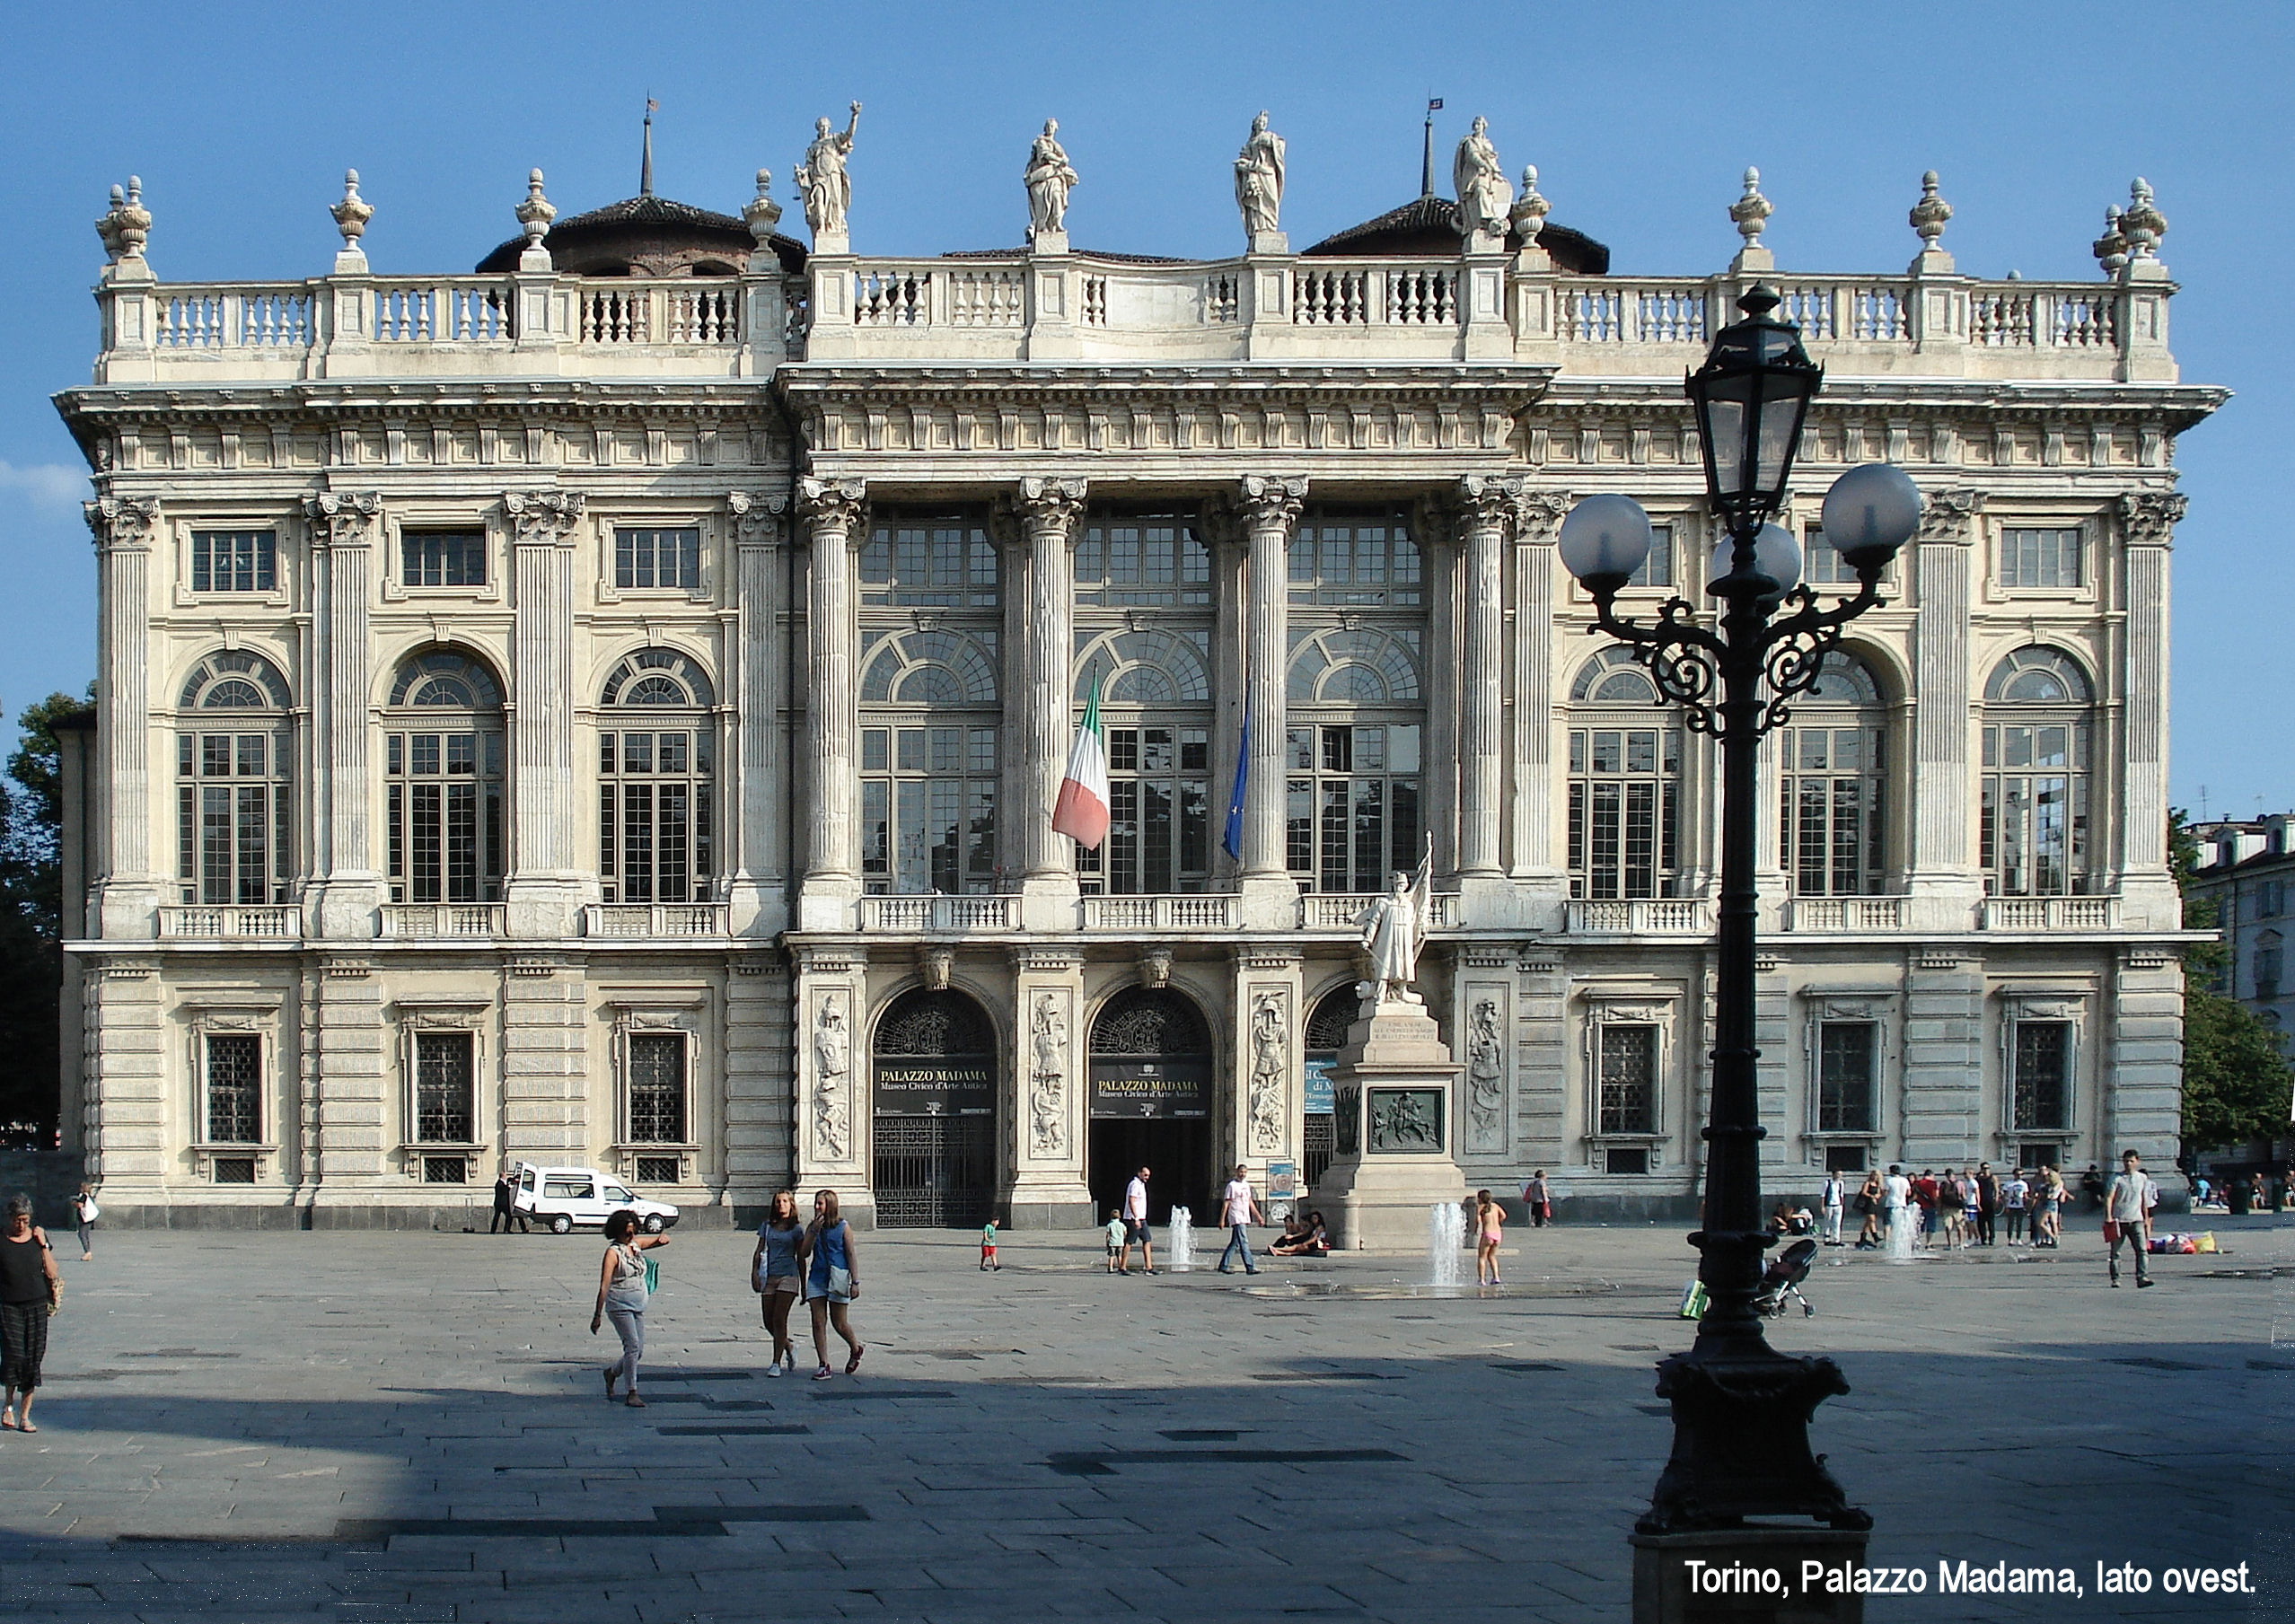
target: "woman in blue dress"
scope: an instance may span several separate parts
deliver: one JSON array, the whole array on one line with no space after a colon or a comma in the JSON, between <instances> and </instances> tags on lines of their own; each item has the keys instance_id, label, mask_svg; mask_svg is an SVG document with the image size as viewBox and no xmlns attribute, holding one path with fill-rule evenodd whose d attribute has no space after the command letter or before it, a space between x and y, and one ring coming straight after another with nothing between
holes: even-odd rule
<instances>
[{"instance_id":1,"label":"woman in blue dress","mask_svg":"<svg viewBox=\"0 0 2295 1624\"><path fill-rule=\"evenodd\" d=\"M848 1305L859 1295L856 1247L850 1227L840 1216L837 1193L825 1189L816 1192L813 1219L805 1233L806 1274L805 1294L810 1305L818 1366L813 1380L831 1380L827 1345L831 1325L851 1350L844 1368L848 1374L857 1372L866 1349L849 1323Z\"/></svg>"}]
</instances>

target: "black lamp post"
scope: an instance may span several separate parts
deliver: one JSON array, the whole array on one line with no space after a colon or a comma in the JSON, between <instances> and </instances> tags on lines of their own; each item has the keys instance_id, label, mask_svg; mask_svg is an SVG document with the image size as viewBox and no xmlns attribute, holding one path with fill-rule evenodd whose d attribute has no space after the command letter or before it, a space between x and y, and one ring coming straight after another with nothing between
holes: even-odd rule
<instances>
[{"instance_id":1,"label":"black lamp post","mask_svg":"<svg viewBox=\"0 0 2295 1624\"><path fill-rule=\"evenodd\" d=\"M1710 505L1724 531L1707 590L1721 601L1719 632L1696 623L1693 604L1675 597L1647 626L1617 618L1614 599L1649 550L1649 519L1629 497L1597 495L1575 506L1557 539L1562 562L1595 597L1597 630L1629 646L1667 698L1684 707L1688 725L1719 742L1722 774L1721 885L1717 938L1717 1001L1702 1228L1692 1236L1709 1302L1692 1349L1661 1363L1657 1392L1671 1400L1675 1427L1673 1453L1638 1529L1647 1534L1735 1526L1749 1515L1810 1515L1842 1530L1871 1526L1807 1446L1807 1425L1818 1402L1848 1388L1833 1360L1784 1356L1768 1347L1754 1304L1770 1240L1762 1210L1754 1014L1756 777L1759 739L1786 719L1788 702L1813 687L1844 624L1879 604L1878 582L1890 559L1917 530L1921 499L1909 478L1889 464L1861 465L1841 477L1823 503L1825 539L1858 574L1858 592L1825 609L1799 579L1800 556L1789 533L1770 522L1782 506L1805 415L1823 380L1793 325L1773 319L1777 295L1757 285L1738 301L1745 318L1719 332L1703 365L1685 382L1698 419Z\"/></svg>"}]
</instances>

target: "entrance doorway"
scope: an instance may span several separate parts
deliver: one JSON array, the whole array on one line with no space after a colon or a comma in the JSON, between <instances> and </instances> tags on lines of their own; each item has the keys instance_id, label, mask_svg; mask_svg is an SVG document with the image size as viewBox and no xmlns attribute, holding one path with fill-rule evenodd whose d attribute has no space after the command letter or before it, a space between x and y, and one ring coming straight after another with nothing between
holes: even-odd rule
<instances>
[{"instance_id":1,"label":"entrance doorway","mask_svg":"<svg viewBox=\"0 0 2295 1624\"><path fill-rule=\"evenodd\" d=\"M1335 1153L1333 1069L1350 1028L1359 1017L1359 998L1350 984L1332 990L1317 1002L1311 1012L1304 1032L1305 1067L1301 1185L1308 1193L1324 1175Z\"/></svg>"},{"instance_id":2,"label":"entrance doorway","mask_svg":"<svg viewBox=\"0 0 2295 1624\"><path fill-rule=\"evenodd\" d=\"M977 1227L987 1220L993 1206L997 1085L994 1031L983 1010L971 998L958 992L919 989L901 996L882 1015L872 1048L873 1183L879 1225Z\"/></svg>"},{"instance_id":3,"label":"entrance doorway","mask_svg":"<svg viewBox=\"0 0 2295 1624\"><path fill-rule=\"evenodd\" d=\"M1163 1225L1174 1204L1189 1207L1200 1222L1210 1222L1213 1183L1212 1093L1213 1056L1209 1031L1192 1002L1171 989L1132 988L1119 993L1101 1010L1091 1032L1088 1181L1095 1205L1103 1214L1119 1206L1128 1181L1143 1164L1151 1169L1149 1222Z\"/></svg>"}]
</instances>

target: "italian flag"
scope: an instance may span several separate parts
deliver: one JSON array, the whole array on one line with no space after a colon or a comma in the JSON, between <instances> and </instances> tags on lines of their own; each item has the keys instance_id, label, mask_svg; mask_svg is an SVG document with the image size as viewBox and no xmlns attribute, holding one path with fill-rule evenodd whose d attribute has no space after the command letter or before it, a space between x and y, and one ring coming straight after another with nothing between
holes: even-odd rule
<instances>
[{"instance_id":1,"label":"italian flag","mask_svg":"<svg viewBox=\"0 0 2295 1624\"><path fill-rule=\"evenodd\" d=\"M1085 714L1052 811L1051 826L1054 832L1068 835L1087 848L1098 849L1106 836L1110 816L1110 793L1100 712L1100 680L1095 672Z\"/></svg>"}]
</instances>

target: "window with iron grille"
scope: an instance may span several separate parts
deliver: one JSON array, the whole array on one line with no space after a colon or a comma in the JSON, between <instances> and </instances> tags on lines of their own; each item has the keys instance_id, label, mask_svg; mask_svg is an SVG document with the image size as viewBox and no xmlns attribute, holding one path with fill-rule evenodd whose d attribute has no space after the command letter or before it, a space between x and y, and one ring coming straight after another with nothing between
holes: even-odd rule
<instances>
[{"instance_id":1,"label":"window with iron grille","mask_svg":"<svg viewBox=\"0 0 2295 1624\"><path fill-rule=\"evenodd\" d=\"M631 1032L627 1038L629 1143L682 1144L688 1142L687 1039L682 1033Z\"/></svg>"},{"instance_id":2,"label":"window with iron grille","mask_svg":"<svg viewBox=\"0 0 2295 1624\"><path fill-rule=\"evenodd\" d=\"M1827 1021L1819 1024L1816 1129L1822 1133L1869 1133L1875 1130L1877 1084L1877 1028L1875 1023Z\"/></svg>"},{"instance_id":3,"label":"window with iron grille","mask_svg":"<svg viewBox=\"0 0 2295 1624\"><path fill-rule=\"evenodd\" d=\"M221 1145L260 1144L261 1140L261 1037L254 1033L209 1033L205 1036L206 1063L206 1138L208 1143Z\"/></svg>"},{"instance_id":4,"label":"window with iron grille","mask_svg":"<svg viewBox=\"0 0 2295 1624\"><path fill-rule=\"evenodd\" d=\"M2082 584L2082 535L2079 528L2009 528L2002 531L2000 558L2001 584L2008 588L2071 589Z\"/></svg>"},{"instance_id":5,"label":"window with iron grille","mask_svg":"<svg viewBox=\"0 0 2295 1624\"><path fill-rule=\"evenodd\" d=\"M405 530L401 534L402 584L409 587L478 587L486 584L486 537L483 530Z\"/></svg>"},{"instance_id":6,"label":"window with iron grille","mask_svg":"<svg viewBox=\"0 0 2295 1624\"><path fill-rule=\"evenodd\" d=\"M239 593L270 592L276 589L276 533L268 530L251 531L196 531L192 532L192 591L196 593Z\"/></svg>"},{"instance_id":7,"label":"window with iron grille","mask_svg":"<svg viewBox=\"0 0 2295 1624\"><path fill-rule=\"evenodd\" d=\"M615 529L616 587L622 590L672 588L692 590L700 586L700 532L698 527Z\"/></svg>"},{"instance_id":8,"label":"window with iron grille","mask_svg":"<svg viewBox=\"0 0 2295 1624\"><path fill-rule=\"evenodd\" d=\"M639 1155L635 1158L635 1178L638 1182L648 1184L677 1184L681 1179L681 1159L674 1155Z\"/></svg>"},{"instance_id":9,"label":"window with iron grille","mask_svg":"<svg viewBox=\"0 0 2295 1624\"><path fill-rule=\"evenodd\" d=\"M465 1144L474 1143L475 1034L466 1031L419 1031L414 1034L416 1143Z\"/></svg>"},{"instance_id":10,"label":"window with iron grille","mask_svg":"<svg viewBox=\"0 0 2295 1624\"><path fill-rule=\"evenodd\" d=\"M256 1182L257 1158L251 1156L215 1156L212 1162L212 1176L214 1183L251 1185Z\"/></svg>"},{"instance_id":11,"label":"window with iron grille","mask_svg":"<svg viewBox=\"0 0 2295 1624\"><path fill-rule=\"evenodd\" d=\"M469 1165L467 1157L458 1156L426 1156L422 1158L423 1181L426 1183L445 1183L461 1184L468 1181Z\"/></svg>"},{"instance_id":12,"label":"window with iron grille","mask_svg":"<svg viewBox=\"0 0 2295 1624\"><path fill-rule=\"evenodd\" d=\"M1603 1134L1647 1134L1656 1132L1655 1097L1658 1030L1655 1025L1605 1022L1600 1027L1597 1051L1598 1078L1598 1131Z\"/></svg>"},{"instance_id":13,"label":"window with iron grille","mask_svg":"<svg viewBox=\"0 0 2295 1624\"><path fill-rule=\"evenodd\" d=\"M2013 1025L2011 1095L2013 1130L2068 1128L2071 1085L2072 1029L2071 1022L2056 1020L2018 1020Z\"/></svg>"}]
</instances>

